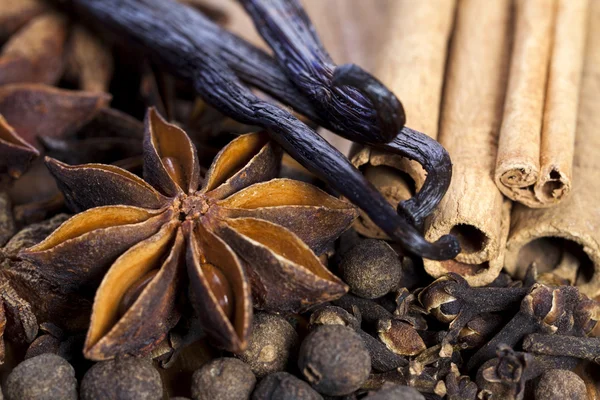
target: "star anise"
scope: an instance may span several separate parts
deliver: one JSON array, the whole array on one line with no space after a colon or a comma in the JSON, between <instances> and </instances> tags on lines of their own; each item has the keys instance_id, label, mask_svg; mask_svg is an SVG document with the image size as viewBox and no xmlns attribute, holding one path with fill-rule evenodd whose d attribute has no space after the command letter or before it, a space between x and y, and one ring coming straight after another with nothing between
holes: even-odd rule
<instances>
[{"instance_id":1,"label":"star anise","mask_svg":"<svg viewBox=\"0 0 600 400\"><path fill-rule=\"evenodd\" d=\"M345 230L358 214L353 206L305 183L286 179L276 179L281 150L262 133L252 133L236 138L217 155L198 189L201 178L196 149L184 131L164 121L152 108L146 115L144 141L144 180L118 167L100 164L70 166L49 158L46 162L71 207L77 211L84 210L67 221L41 243L21 253L21 257L37 266L41 274L60 285L64 291L85 291L93 288L102 280L96 293L84 350L86 357L98 360L121 354L145 354L162 340L178 319L177 295L188 281L190 300L199 315L204 329L216 344L229 351L238 352L245 348L252 315L252 294L255 307L268 310L296 311L340 297L348 288L321 264L313 251L318 252Z\"/></svg>"},{"instance_id":2,"label":"star anise","mask_svg":"<svg viewBox=\"0 0 600 400\"><path fill-rule=\"evenodd\" d=\"M69 133L73 133L92 120L103 108L107 107L111 97L106 94L58 89L50 86L35 84L11 84L0 86L0 190L4 189L13 181L25 173L34 159L39 155L39 151L34 146L38 137L60 138Z\"/></svg>"}]
</instances>

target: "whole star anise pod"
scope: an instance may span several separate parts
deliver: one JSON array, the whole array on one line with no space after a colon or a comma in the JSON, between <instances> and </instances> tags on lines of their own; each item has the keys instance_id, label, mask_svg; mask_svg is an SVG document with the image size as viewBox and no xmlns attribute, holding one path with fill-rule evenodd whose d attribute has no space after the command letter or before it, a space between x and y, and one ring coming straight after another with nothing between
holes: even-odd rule
<instances>
[{"instance_id":1,"label":"whole star anise pod","mask_svg":"<svg viewBox=\"0 0 600 400\"><path fill-rule=\"evenodd\" d=\"M90 291L102 280L95 296L91 320L84 349L86 357L98 360L121 354L145 354L161 341L178 320L176 297L189 281L189 298L199 315L204 329L216 344L229 351L238 352L245 348L252 315L252 293L255 306L262 309L282 311L295 311L340 297L348 288L323 266L313 251L320 251L347 228L357 215L355 207L302 182L285 179L273 179L277 173L281 152L263 133L254 133L241 136L234 140L217 155L198 189L201 178L196 149L184 131L164 121L152 108L146 115L144 143L144 180L118 167L101 164L70 166L49 158L46 162L71 207L77 211L86 210L68 220L44 241L20 254L22 258L33 263L50 280L59 283L64 291Z\"/></svg>"}]
</instances>

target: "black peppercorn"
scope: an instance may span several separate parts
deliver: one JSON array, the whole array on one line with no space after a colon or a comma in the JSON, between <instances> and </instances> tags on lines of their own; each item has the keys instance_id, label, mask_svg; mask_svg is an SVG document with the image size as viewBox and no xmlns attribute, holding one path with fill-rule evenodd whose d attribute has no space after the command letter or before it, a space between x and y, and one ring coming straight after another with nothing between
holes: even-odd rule
<instances>
[{"instance_id":1,"label":"black peppercorn","mask_svg":"<svg viewBox=\"0 0 600 400\"><path fill-rule=\"evenodd\" d=\"M265 313L257 313L254 317L251 334L247 349L242 353L237 356L249 366L258 379L270 373L284 370L286 366L291 353L298 342L298 335L290 323L284 318L277 315Z\"/></svg>"},{"instance_id":2,"label":"black peppercorn","mask_svg":"<svg viewBox=\"0 0 600 400\"><path fill-rule=\"evenodd\" d=\"M319 393L337 396L345 395L354 392L367 380L371 369L371 359L363 341L358 334L350 328L340 325L324 325L317 328L308 335L303 342L300 349L298 364L299 368L308 381Z\"/></svg>"},{"instance_id":3,"label":"black peppercorn","mask_svg":"<svg viewBox=\"0 0 600 400\"><path fill-rule=\"evenodd\" d=\"M408 386L385 383L381 389L366 396L365 399L372 400L395 400L399 399L404 400L425 400L425 398L420 392L413 388Z\"/></svg>"},{"instance_id":4,"label":"black peppercorn","mask_svg":"<svg viewBox=\"0 0 600 400\"><path fill-rule=\"evenodd\" d=\"M100 362L91 367L82 379L81 386L81 400L126 400L130 399L159 400L163 399L163 388L159 372L153 366L150 360L134 358L119 358L114 360Z\"/></svg>"},{"instance_id":5,"label":"black peppercorn","mask_svg":"<svg viewBox=\"0 0 600 400\"><path fill-rule=\"evenodd\" d=\"M256 378L248 365L235 358L220 358L214 360L203 366L193 374L192 381L192 398L195 400L214 400L219 399L226 400L249 399L251 393L256 383Z\"/></svg>"},{"instance_id":6,"label":"black peppercorn","mask_svg":"<svg viewBox=\"0 0 600 400\"><path fill-rule=\"evenodd\" d=\"M5 393L8 400L50 400L61 399L68 400L70 399L77 400L77 382L74 369L66 360L54 354L44 354L28 359L20 363L9 375L6 382Z\"/></svg>"},{"instance_id":7,"label":"black peppercorn","mask_svg":"<svg viewBox=\"0 0 600 400\"><path fill-rule=\"evenodd\" d=\"M398 286L402 273L402 264L396 252L385 242L381 240L370 239L361 241L344 255L340 264L340 269L342 272L342 279L349 285L352 292L358 296L369 299L378 298L383 296Z\"/></svg>"},{"instance_id":8,"label":"black peppercorn","mask_svg":"<svg viewBox=\"0 0 600 400\"><path fill-rule=\"evenodd\" d=\"M542 375L535 389L535 400L560 400L564 399L577 400L583 400L587 399L587 392L585 383L576 373L566 370L554 369L546 372Z\"/></svg>"},{"instance_id":9,"label":"black peppercorn","mask_svg":"<svg viewBox=\"0 0 600 400\"><path fill-rule=\"evenodd\" d=\"M322 400L322 396L317 393L309 384L286 372L277 372L267 376L260 381L252 395L252 400Z\"/></svg>"}]
</instances>

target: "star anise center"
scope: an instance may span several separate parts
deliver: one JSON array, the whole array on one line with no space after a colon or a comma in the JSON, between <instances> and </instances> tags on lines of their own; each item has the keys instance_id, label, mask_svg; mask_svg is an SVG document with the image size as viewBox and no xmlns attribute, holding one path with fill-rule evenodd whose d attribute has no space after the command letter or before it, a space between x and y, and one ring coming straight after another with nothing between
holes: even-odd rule
<instances>
[{"instance_id":1,"label":"star anise center","mask_svg":"<svg viewBox=\"0 0 600 400\"><path fill-rule=\"evenodd\" d=\"M180 221L191 220L196 220L207 214L212 206L212 200L204 194L197 193L192 195L187 195L183 194L174 201L173 207L178 211L179 219Z\"/></svg>"}]
</instances>

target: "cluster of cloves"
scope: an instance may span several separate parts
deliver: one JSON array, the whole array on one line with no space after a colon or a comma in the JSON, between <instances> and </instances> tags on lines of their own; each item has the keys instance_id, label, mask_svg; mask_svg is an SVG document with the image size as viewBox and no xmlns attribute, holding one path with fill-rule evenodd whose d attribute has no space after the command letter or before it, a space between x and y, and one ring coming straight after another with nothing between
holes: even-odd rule
<instances>
[{"instance_id":1,"label":"cluster of cloves","mask_svg":"<svg viewBox=\"0 0 600 400\"><path fill-rule=\"evenodd\" d=\"M584 398L596 390L593 374L600 359L600 339L596 338L600 305L571 286L551 286L537 282L535 269L531 269L524 281L517 281L504 274L487 287L471 287L459 275L449 274L433 281L421 272L419 260L402 255L384 241L360 238L351 228L320 258L349 285L349 294L299 313L255 312L246 349L238 354L222 351L203 339L198 340L197 327L175 328L147 357L137 358L125 355L94 364L82 357L83 337L49 323L41 324L27 348L25 359L12 370L2 388L6 398L125 399L143 398L240 399L314 399L333 398L356 399L393 399L397 398L466 400L502 398L515 399L529 398L550 399L558 393L571 398ZM36 242L51 231L53 222L33 225L12 239L13 246ZM11 357L16 344L8 341L7 364L19 362ZM7 297L4 308L9 311L10 301ZM12 246L2 249L6 255Z\"/></svg>"}]
</instances>

